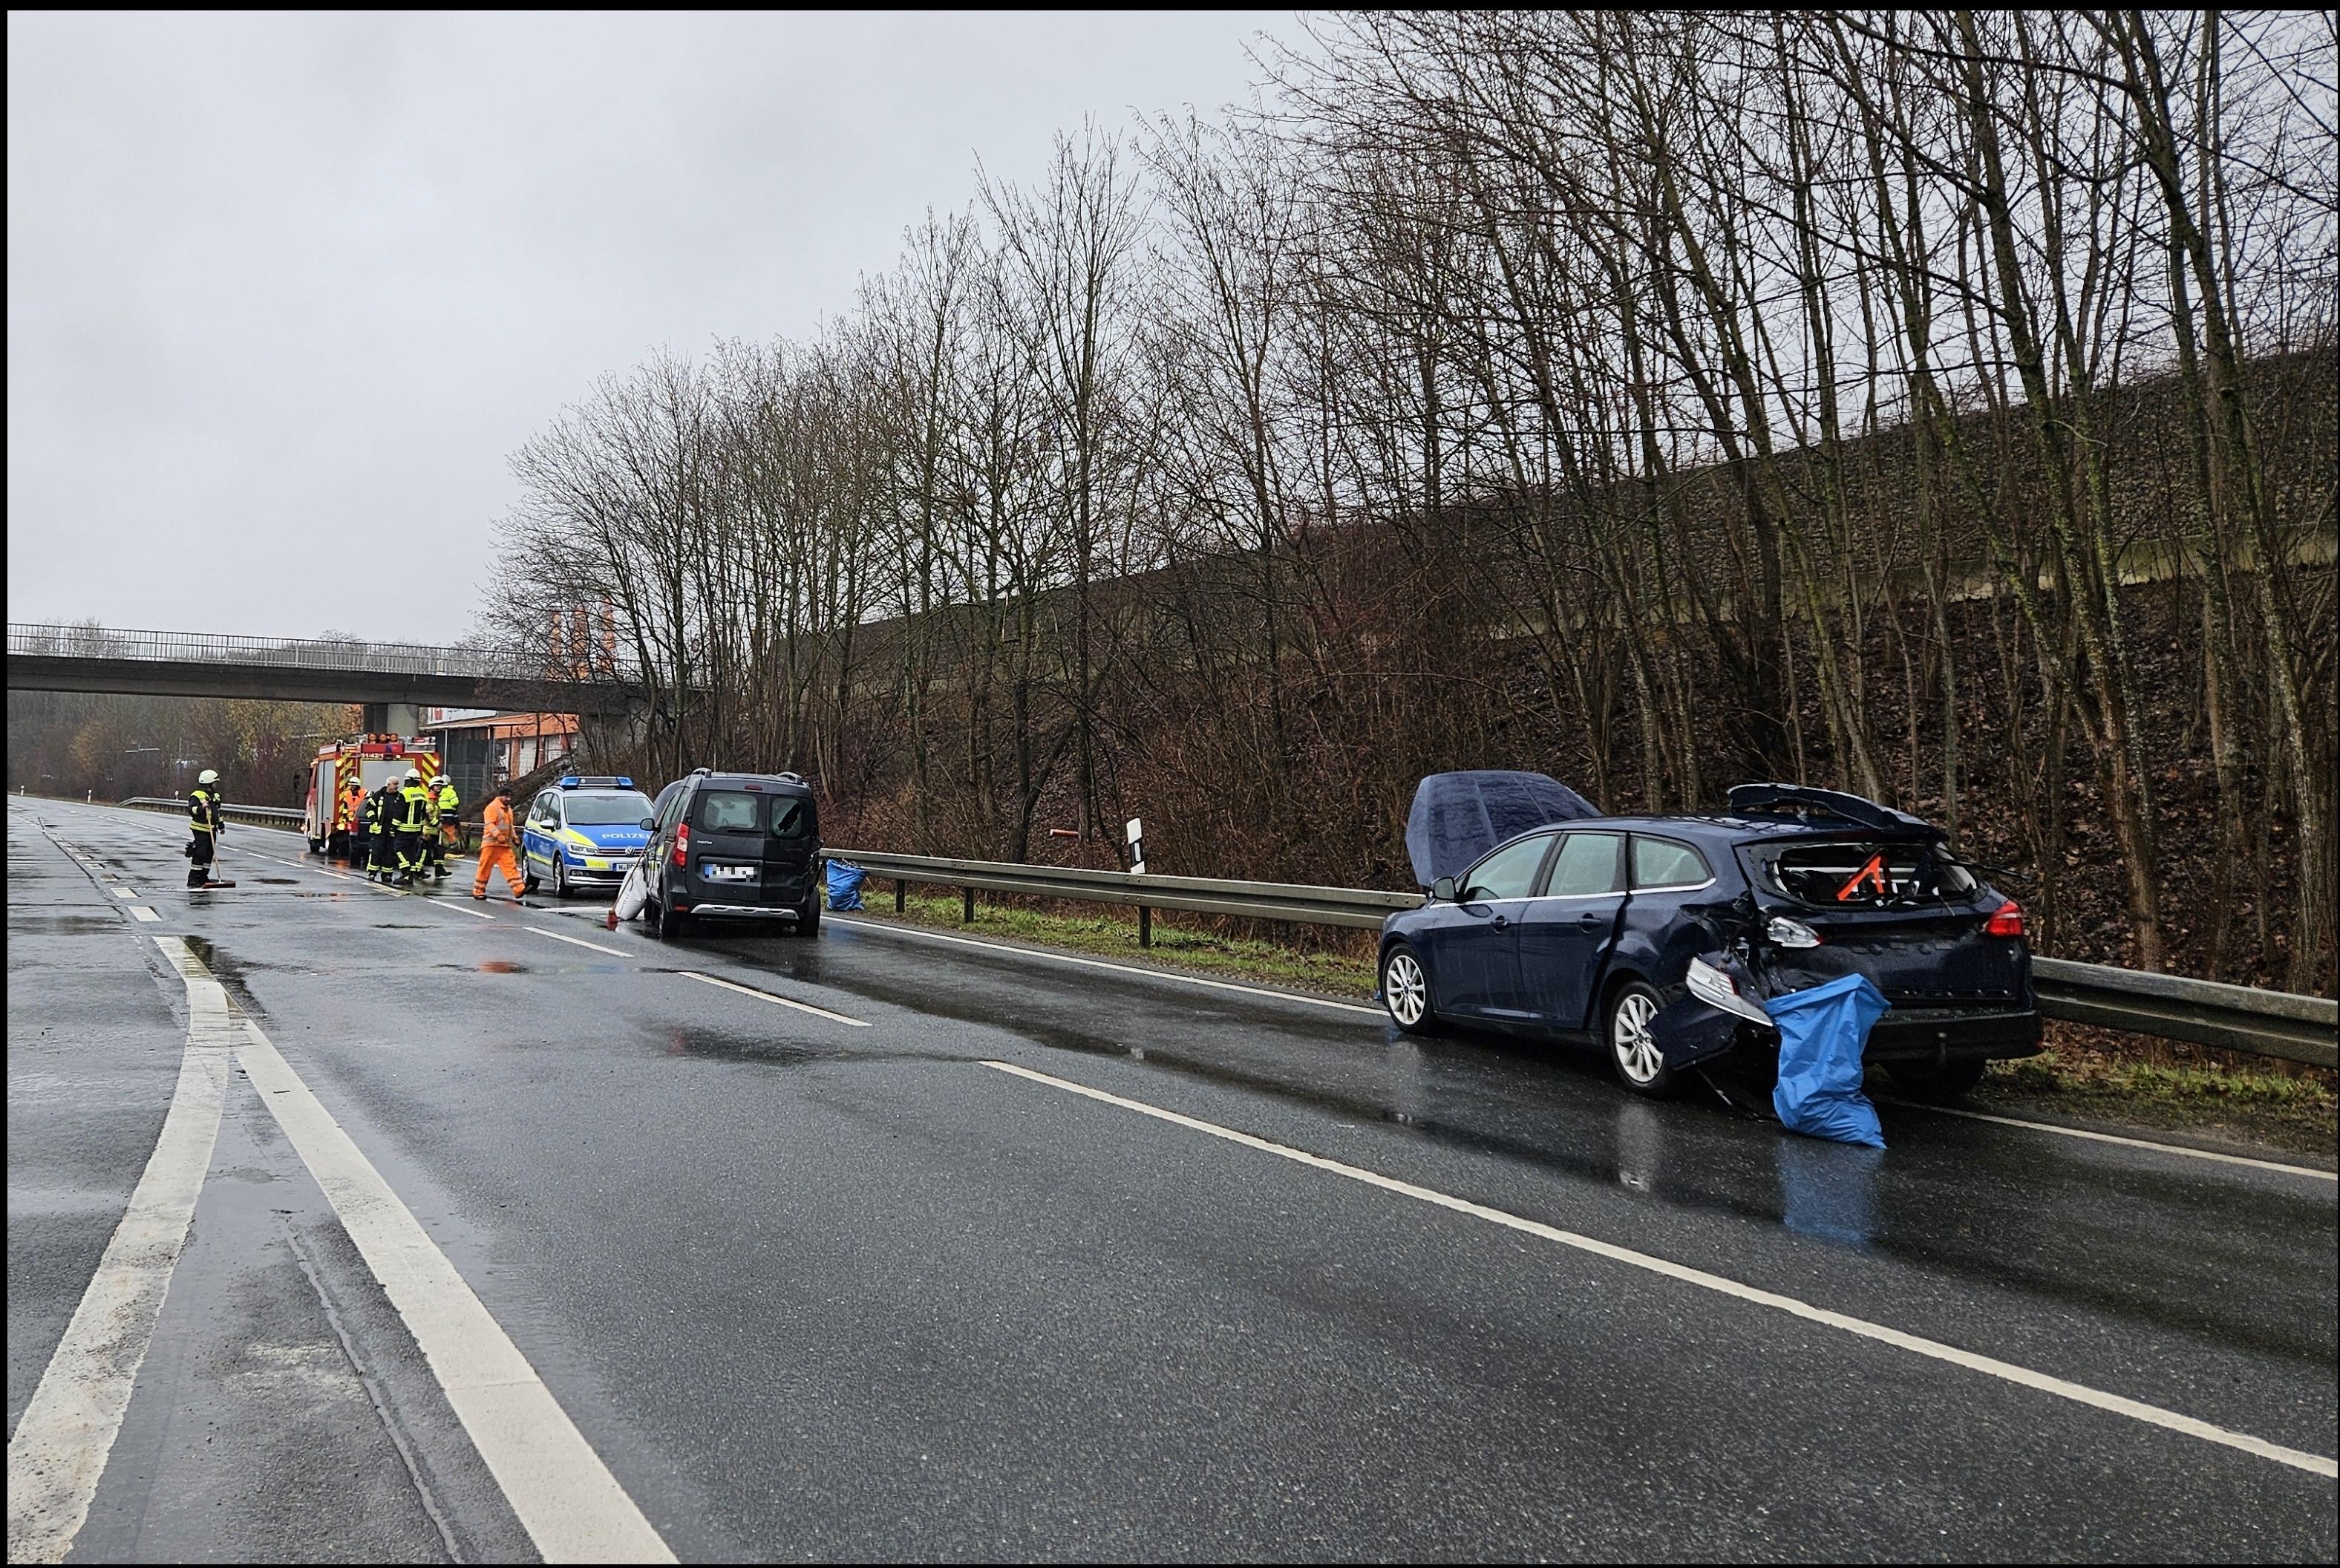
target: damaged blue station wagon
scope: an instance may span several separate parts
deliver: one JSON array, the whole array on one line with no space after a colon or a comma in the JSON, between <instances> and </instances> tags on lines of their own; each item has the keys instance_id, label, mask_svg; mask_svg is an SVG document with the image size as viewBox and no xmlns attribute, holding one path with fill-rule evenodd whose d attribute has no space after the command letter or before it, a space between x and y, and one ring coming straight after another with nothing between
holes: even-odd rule
<instances>
[{"instance_id":1,"label":"damaged blue station wagon","mask_svg":"<svg viewBox=\"0 0 2340 1568\"><path fill-rule=\"evenodd\" d=\"M1472 772L1424 779L1408 829L1408 848L1430 897L1385 921L1380 945L1380 998L1400 1029L1423 1033L1445 1021L1520 1029L1602 1046L1621 1081L1640 1094L1664 1095L1685 1069L1734 1053L1749 1067L1779 1044L1762 1001L1855 972L1869 978L1891 1005L1869 1033L1866 1059L1883 1065L1902 1090L1929 1099L1954 1097L1978 1082L1987 1059L2036 1054L2041 1036L2021 908L1978 879L1932 824L1852 795L1785 784L1734 787L1723 814L1608 818L1559 782L1537 774Z\"/></svg>"}]
</instances>

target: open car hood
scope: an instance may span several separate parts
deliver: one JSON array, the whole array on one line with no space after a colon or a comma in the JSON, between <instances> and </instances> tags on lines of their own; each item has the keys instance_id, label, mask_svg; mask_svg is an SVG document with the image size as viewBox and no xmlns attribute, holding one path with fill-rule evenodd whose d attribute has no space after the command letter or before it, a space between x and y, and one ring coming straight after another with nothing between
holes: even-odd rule
<instances>
[{"instance_id":1,"label":"open car hood","mask_svg":"<svg viewBox=\"0 0 2340 1568\"><path fill-rule=\"evenodd\" d=\"M1458 874L1499 843L1532 828L1601 816L1599 809L1571 788L1540 772L1472 770L1426 776L1419 784L1409 814L1405 842L1418 884L1427 888L1441 878Z\"/></svg>"}]
</instances>

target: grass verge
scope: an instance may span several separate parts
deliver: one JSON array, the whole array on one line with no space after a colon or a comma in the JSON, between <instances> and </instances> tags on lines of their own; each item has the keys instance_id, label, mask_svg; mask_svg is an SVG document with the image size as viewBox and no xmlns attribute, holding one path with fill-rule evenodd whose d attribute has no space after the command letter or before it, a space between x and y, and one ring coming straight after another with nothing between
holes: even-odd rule
<instances>
[{"instance_id":1,"label":"grass verge","mask_svg":"<svg viewBox=\"0 0 2340 1568\"><path fill-rule=\"evenodd\" d=\"M1189 971L1356 1001L1368 999L1375 985L1373 964L1365 942L1314 951L1266 939L1226 937L1173 925L1157 913L1152 924L1152 948L1141 948L1135 913L1109 908L1073 916L1020 906L978 903L974 926L961 924L962 904L957 897L923 895L913 891L901 916L895 916L889 894L869 899L865 915L970 935L1056 948L1138 965Z\"/></svg>"},{"instance_id":2,"label":"grass verge","mask_svg":"<svg viewBox=\"0 0 2340 1568\"><path fill-rule=\"evenodd\" d=\"M2053 1040L2050 1049L2037 1057L1994 1064L1984 1082L1968 1098L1974 1108L2053 1115L2258 1144L2332 1162L2340 1132L2340 1105L2329 1076L2301 1077L2232 1066L2201 1067L2137 1060L2104 1047Z\"/></svg>"}]
</instances>

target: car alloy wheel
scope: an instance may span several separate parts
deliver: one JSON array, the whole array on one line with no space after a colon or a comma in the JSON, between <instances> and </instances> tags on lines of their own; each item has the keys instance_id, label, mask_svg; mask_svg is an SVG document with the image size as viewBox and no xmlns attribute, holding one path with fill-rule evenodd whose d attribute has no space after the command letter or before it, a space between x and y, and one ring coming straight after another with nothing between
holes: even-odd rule
<instances>
[{"instance_id":1,"label":"car alloy wheel","mask_svg":"<svg viewBox=\"0 0 2340 1568\"><path fill-rule=\"evenodd\" d=\"M1411 1033L1424 1032L1433 1026L1426 975L1417 957L1410 948L1401 945L1393 948L1383 965L1382 997L1388 1014L1400 1029Z\"/></svg>"},{"instance_id":2,"label":"car alloy wheel","mask_svg":"<svg viewBox=\"0 0 2340 1568\"><path fill-rule=\"evenodd\" d=\"M568 893L563 857L557 848L550 862L551 877L550 891L554 898L567 898Z\"/></svg>"},{"instance_id":3,"label":"car alloy wheel","mask_svg":"<svg viewBox=\"0 0 2340 1568\"><path fill-rule=\"evenodd\" d=\"M1671 1087L1671 1077L1649 1026L1661 1007L1657 994L1647 986L1635 981L1621 990L1611 1006L1608 1033L1611 1057L1621 1079L1636 1093L1661 1096Z\"/></svg>"}]
</instances>

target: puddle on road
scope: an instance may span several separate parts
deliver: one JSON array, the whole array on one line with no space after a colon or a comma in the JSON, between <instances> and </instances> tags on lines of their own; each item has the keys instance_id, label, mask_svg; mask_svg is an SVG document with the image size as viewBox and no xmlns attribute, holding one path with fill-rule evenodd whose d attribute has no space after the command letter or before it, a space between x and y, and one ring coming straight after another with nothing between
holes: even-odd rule
<instances>
[{"instance_id":1,"label":"puddle on road","mask_svg":"<svg viewBox=\"0 0 2340 1568\"><path fill-rule=\"evenodd\" d=\"M9 924L11 935L81 935L123 928L123 922L117 916L77 913L51 916L13 914Z\"/></svg>"},{"instance_id":2,"label":"puddle on road","mask_svg":"<svg viewBox=\"0 0 2340 1568\"><path fill-rule=\"evenodd\" d=\"M181 938L221 984L240 1009L253 1019L267 1022L269 1016L253 997L247 983L247 967L223 954L208 938L194 935L184 935Z\"/></svg>"},{"instance_id":3,"label":"puddle on road","mask_svg":"<svg viewBox=\"0 0 2340 1568\"><path fill-rule=\"evenodd\" d=\"M296 879L263 876L252 879L259 884L275 886L297 886Z\"/></svg>"},{"instance_id":4,"label":"puddle on road","mask_svg":"<svg viewBox=\"0 0 2340 1568\"><path fill-rule=\"evenodd\" d=\"M904 1049L861 1049L825 1047L733 1031L679 1027L669 1029L663 1052L669 1056L792 1066L825 1062L878 1062L911 1060L947 1063L965 1062L975 1058L952 1053Z\"/></svg>"}]
</instances>

